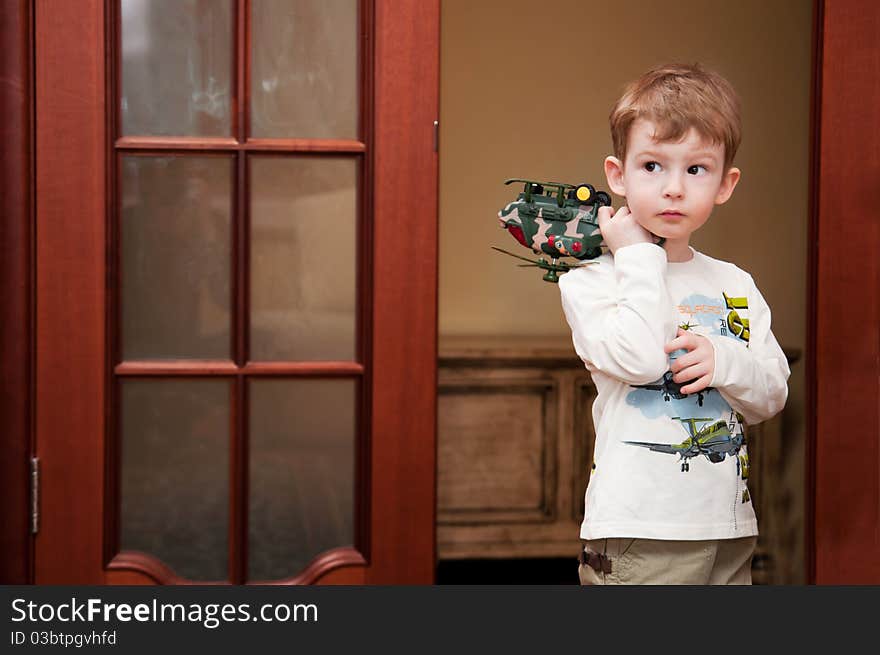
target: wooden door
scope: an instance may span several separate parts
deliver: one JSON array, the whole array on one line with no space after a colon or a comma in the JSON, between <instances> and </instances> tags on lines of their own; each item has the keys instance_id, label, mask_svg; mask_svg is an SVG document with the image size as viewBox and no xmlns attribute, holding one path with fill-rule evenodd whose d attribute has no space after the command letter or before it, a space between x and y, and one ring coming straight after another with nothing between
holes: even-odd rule
<instances>
[{"instance_id":1,"label":"wooden door","mask_svg":"<svg viewBox=\"0 0 880 655\"><path fill-rule=\"evenodd\" d=\"M35 539L35 582L60 584L145 583L431 583L434 573L436 338L436 224L439 7L436 1L251 2L98 0L64 3L37 0L35 7L36 187L35 438L40 470L40 527Z\"/></svg>"},{"instance_id":2,"label":"wooden door","mask_svg":"<svg viewBox=\"0 0 880 655\"><path fill-rule=\"evenodd\" d=\"M817 86L820 100L815 117L814 176L818 181L814 203L814 217L810 241L811 283L808 342L809 368L808 425L811 431L807 481L809 578L819 584L880 584L880 410L880 263L880 221L877 214L880 203L880 89L880 49L876 43L880 27L880 4L870 0L831 0L819 3L818 23L821 34Z\"/></svg>"}]
</instances>

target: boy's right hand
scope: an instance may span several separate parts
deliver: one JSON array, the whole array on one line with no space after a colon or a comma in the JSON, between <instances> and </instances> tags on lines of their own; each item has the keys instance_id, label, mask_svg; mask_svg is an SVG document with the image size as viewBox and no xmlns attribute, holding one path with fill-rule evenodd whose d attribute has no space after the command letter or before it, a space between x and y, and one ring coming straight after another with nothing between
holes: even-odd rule
<instances>
[{"instance_id":1,"label":"boy's right hand","mask_svg":"<svg viewBox=\"0 0 880 655\"><path fill-rule=\"evenodd\" d=\"M604 206L598 210L597 222L605 244L613 254L620 248L638 243L655 243L653 235L638 223L627 206L620 207L612 218L612 207Z\"/></svg>"}]
</instances>

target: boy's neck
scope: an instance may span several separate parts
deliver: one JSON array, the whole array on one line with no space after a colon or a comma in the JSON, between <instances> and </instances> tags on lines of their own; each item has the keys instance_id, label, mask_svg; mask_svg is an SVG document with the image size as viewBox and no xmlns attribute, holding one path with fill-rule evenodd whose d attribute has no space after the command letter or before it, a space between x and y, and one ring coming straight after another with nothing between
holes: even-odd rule
<instances>
[{"instance_id":1,"label":"boy's neck","mask_svg":"<svg viewBox=\"0 0 880 655\"><path fill-rule=\"evenodd\" d=\"M693 253L689 246L689 238L674 240L666 240L663 246L666 252L668 262L677 263L681 263L689 261L693 258Z\"/></svg>"}]
</instances>

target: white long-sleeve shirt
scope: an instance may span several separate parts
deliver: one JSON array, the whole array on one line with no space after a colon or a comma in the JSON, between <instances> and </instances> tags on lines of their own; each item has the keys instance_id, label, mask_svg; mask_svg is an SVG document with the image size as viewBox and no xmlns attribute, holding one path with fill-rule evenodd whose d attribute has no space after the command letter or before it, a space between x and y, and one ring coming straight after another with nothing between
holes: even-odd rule
<instances>
[{"instance_id":1,"label":"white long-sleeve shirt","mask_svg":"<svg viewBox=\"0 0 880 655\"><path fill-rule=\"evenodd\" d=\"M681 263L667 262L665 250L653 244L635 244L598 258L595 264L563 274L558 283L575 350L591 374L598 392L593 408L596 441L581 538L630 537L692 541L757 535L757 521L747 488L748 460L743 424L759 423L777 414L786 403L789 369L786 358L772 333L770 310L750 275L737 267L694 251L692 260ZM715 349L715 371L709 387L698 394L683 395L669 372L670 359L663 347L676 336L678 326L707 337Z\"/></svg>"}]
</instances>

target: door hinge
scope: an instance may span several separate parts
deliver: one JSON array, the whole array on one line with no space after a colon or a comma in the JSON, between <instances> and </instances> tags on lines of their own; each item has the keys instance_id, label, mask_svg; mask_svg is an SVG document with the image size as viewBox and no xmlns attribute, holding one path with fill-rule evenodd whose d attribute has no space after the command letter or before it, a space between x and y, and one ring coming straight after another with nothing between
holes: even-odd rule
<instances>
[{"instance_id":1,"label":"door hinge","mask_svg":"<svg viewBox=\"0 0 880 655\"><path fill-rule=\"evenodd\" d=\"M39 470L39 458L33 456L30 461L31 504L31 534L37 534L39 530L39 493L40 489Z\"/></svg>"},{"instance_id":2,"label":"door hinge","mask_svg":"<svg viewBox=\"0 0 880 655\"><path fill-rule=\"evenodd\" d=\"M434 152L439 152L439 120L435 120L433 123L434 135Z\"/></svg>"}]
</instances>

